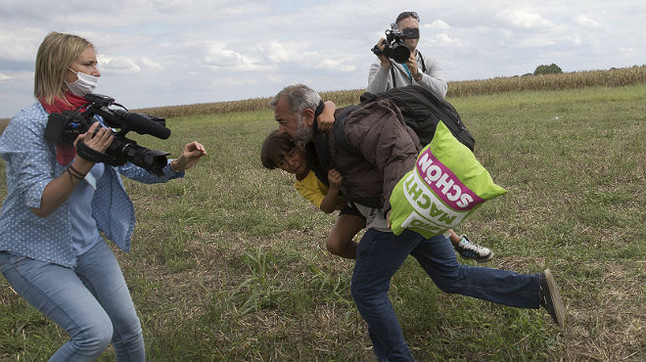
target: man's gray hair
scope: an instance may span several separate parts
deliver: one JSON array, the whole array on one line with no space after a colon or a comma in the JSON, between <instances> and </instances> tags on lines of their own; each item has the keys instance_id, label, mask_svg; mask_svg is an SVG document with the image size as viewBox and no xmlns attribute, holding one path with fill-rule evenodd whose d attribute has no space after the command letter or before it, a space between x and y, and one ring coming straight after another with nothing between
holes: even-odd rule
<instances>
[{"instance_id":1,"label":"man's gray hair","mask_svg":"<svg viewBox=\"0 0 646 362\"><path fill-rule=\"evenodd\" d=\"M294 84L296 85L291 85L284 88L278 93L270 103L271 107L275 108L277 102L285 96L291 114L300 116L305 109L309 109L316 110L321 100L321 98L319 94L308 86L301 84Z\"/></svg>"}]
</instances>

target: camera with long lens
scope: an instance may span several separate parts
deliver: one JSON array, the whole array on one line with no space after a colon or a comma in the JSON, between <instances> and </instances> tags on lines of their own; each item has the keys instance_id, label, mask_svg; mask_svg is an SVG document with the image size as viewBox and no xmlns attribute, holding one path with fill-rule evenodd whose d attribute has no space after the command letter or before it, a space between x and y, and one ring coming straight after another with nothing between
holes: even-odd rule
<instances>
[{"instance_id":1,"label":"camera with long lens","mask_svg":"<svg viewBox=\"0 0 646 362\"><path fill-rule=\"evenodd\" d=\"M50 113L44 136L48 140L58 144L73 144L78 135L85 133L96 120L96 114L101 117L105 125L118 131L112 130L114 138L107 150L103 153L93 150L86 146L80 141L77 145L77 152L81 157L88 158L95 162L103 162L114 166L118 166L130 162L158 176L163 176L163 169L167 164L169 152L152 150L138 145L136 141L126 138L125 135L130 131L154 136L161 139L167 139L170 135L170 129L165 127L165 119L145 114L128 112L126 108L115 102L113 98L98 94L88 94L83 97L89 102L74 110L67 110L60 113Z\"/></svg>"},{"instance_id":2,"label":"camera with long lens","mask_svg":"<svg viewBox=\"0 0 646 362\"><path fill-rule=\"evenodd\" d=\"M410 50L406 44L404 39L414 39L419 38L419 29L413 28L407 28L402 31L398 29L396 24L391 24L391 29L385 30L386 40L383 50L379 49L378 45L376 45L371 49L374 54L387 56L397 62L402 64L407 62L411 54Z\"/></svg>"}]
</instances>

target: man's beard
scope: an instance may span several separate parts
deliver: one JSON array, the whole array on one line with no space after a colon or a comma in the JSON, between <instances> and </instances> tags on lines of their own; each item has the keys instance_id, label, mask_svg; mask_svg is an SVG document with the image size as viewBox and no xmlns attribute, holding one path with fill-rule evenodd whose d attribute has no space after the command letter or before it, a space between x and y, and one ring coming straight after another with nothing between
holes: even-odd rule
<instances>
[{"instance_id":1,"label":"man's beard","mask_svg":"<svg viewBox=\"0 0 646 362\"><path fill-rule=\"evenodd\" d=\"M301 146L305 145L311 141L313 137L313 128L309 126L303 122L302 118L299 116L297 126L297 131L294 137L294 141L297 145Z\"/></svg>"}]
</instances>

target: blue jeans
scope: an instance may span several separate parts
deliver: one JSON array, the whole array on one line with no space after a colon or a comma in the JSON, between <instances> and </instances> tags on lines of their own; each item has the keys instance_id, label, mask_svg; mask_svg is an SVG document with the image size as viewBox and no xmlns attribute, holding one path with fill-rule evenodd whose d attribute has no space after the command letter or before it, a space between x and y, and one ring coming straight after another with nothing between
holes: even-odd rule
<instances>
[{"instance_id":1,"label":"blue jeans","mask_svg":"<svg viewBox=\"0 0 646 362\"><path fill-rule=\"evenodd\" d=\"M0 269L14 289L18 293L28 302L56 323L70 335L70 340L66 343L51 357L50 361L92 361L98 358L112 341L118 361L145 361L145 350L141 326L125 281L115 256L105 242L99 242L88 251L78 257L76 268L72 269L58 265L0 252Z\"/></svg>"},{"instance_id":2,"label":"blue jeans","mask_svg":"<svg viewBox=\"0 0 646 362\"><path fill-rule=\"evenodd\" d=\"M419 234L406 230L400 235L369 229L359 243L351 287L352 296L362 317L366 321L375 354L380 361L414 360L403 336L401 328L387 294L390 286L390 280L409 255L414 256L438 287L445 292L461 294L514 307L527 308L539 308L539 274L520 274L509 271L458 264L451 242L443 234L426 240Z\"/></svg>"}]
</instances>

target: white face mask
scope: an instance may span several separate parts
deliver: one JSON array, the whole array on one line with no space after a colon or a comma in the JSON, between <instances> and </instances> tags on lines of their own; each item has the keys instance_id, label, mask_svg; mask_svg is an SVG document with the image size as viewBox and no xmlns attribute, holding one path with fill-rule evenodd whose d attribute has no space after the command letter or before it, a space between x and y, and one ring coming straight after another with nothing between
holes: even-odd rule
<instances>
[{"instance_id":1,"label":"white face mask","mask_svg":"<svg viewBox=\"0 0 646 362\"><path fill-rule=\"evenodd\" d=\"M66 81L65 83L69 90L75 95L81 97L89 93L93 93L94 89L96 88L99 77L88 74L87 73L77 72L71 69L68 69L76 74L78 79L75 81L70 83Z\"/></svg>"}]
</instances>

